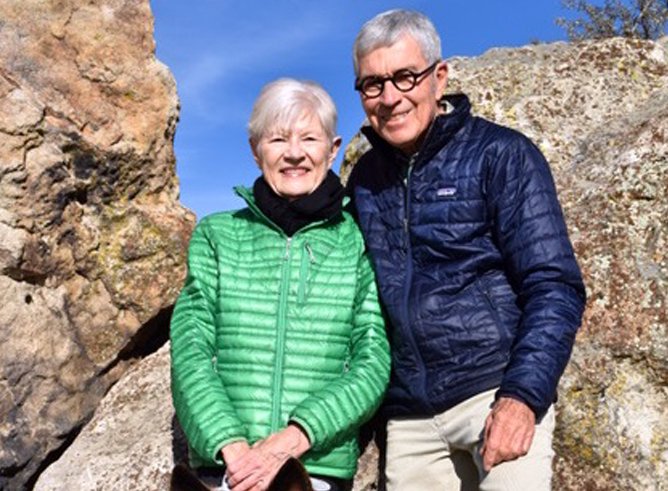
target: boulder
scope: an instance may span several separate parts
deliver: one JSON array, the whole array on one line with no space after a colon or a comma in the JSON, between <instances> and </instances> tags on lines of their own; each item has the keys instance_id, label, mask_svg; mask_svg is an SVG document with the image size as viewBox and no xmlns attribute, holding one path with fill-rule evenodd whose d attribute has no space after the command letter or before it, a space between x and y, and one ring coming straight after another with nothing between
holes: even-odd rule
<instances>
[{"instance_id":1,"label":"boulder","mask_svg":"<svg viewBox=\"0 0 668 491\"><path fill-rule=\"evenodd\" d=\"M97 409L93 418L85 427L78 437L57 462L47 468L38 479L33 491L57 491L68 490L109 491L168 490L171 471L174 461L172 449L172 425L174 413L170 393L169 344L130 369L124 376L107 394Z\"/></svg>"},{"instance_id":2,"label":"boulder","mask_svg":"<svg viewBox=\"0 0 668 491\"><path fill-rule=\"evenodd\" d=\"M0 489L30 489L38 473L68 444L91 415L103 395L136 359L165 342L169 312L185 276L185 254L194 216L179 204L173 141L179 110L175 84L169 70L155 58L152 16L148 0L4 0L0 5L0 287Z\"/></svg>"}]
</instances>

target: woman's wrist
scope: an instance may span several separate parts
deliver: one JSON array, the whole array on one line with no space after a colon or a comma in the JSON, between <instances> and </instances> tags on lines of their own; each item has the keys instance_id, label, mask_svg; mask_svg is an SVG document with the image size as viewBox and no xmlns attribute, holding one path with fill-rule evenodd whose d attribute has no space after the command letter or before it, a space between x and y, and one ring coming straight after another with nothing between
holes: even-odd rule
<instances>
[{"instance_id":1,"label":"woman's wrist","mask_svg":"<svg viewBox=\"0 0 668 491\"><path fill-rule=\"evenodd\" d=\"M286 432L291 444L291 456L299 458L310 449L310 441L305 431L300 426L295 423L290 423L284 431Z\"/></svg>"},{"instance_id":2,"label":"woman's wrist","mask_svg":"<svg viewBox=\"0 0 668 491\"><path fill-rule=\"evenodd\" d=\"M221 449L221 454L226 465L228 465L232 462L236 460L246 454L250 449L248 443L244 440L239 440L226 445Z\"/></svg>"}]
</instances>

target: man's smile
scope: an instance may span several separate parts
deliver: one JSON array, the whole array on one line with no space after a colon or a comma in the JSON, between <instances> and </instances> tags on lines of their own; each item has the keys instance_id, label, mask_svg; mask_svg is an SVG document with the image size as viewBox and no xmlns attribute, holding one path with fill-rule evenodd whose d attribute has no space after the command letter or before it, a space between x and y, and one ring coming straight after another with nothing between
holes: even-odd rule
<instances>
[{"instance_id":1,"label":"man's smile","mask_svg":"<svg viewBox=\"0 0 668 491\"><path fill-rule=\"evenodd\" d=\"M381 117L382 121L388 123L397 123L403 121L408 114L410 113L410 109L408 110L391 114L383 115Z\"/></svg>"}]
</instances>

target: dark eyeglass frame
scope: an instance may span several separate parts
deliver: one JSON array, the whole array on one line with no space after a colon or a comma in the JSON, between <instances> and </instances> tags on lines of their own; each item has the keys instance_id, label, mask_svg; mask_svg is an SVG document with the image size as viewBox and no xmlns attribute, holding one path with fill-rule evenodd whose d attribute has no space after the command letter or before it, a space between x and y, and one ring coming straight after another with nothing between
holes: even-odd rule
<instances>
[{"instance_id":1,"label":"dark eyeglass frame","mask_svg":"<svg viewBox=\"0 0 668 491\"><path fill-rule=\"evenodd\" d=\"M410 91L417 86L421 78L430 73L434 70L441 60L438 60L423 71L416 73L408 69L402 69L387 77L371 76L356 80L354 88L357 91L362 93L366 98L373 99L381 96L384 91L386 81L391 81L397 90L405 93ZM378 94L374 95L368 95L363 88L368 81L372 81L380 85L380 90ZM396 79L398 75L411 77L412 83L410 87L405 89L398 86Z\"/></svg>"}]
</instances>

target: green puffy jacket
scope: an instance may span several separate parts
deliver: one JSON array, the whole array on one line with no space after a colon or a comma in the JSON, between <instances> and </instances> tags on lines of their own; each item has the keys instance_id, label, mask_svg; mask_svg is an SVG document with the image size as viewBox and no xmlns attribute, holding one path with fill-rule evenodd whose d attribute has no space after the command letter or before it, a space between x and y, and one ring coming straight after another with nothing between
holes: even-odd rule
<instances>
[{"instance_id":1,"label":"green puffy jacket","mask_svg":"<svg viewBox=\"0 0 668 491\"><path fill-rule=\"evenodd\" d=\"M172 392L177 415L190 444L192 465L223 465L220 448L234 441L247 440L250 444L284 428L292 420L307 432L312 447L301 459L310 473L350 479L355 473L359 453L356 440L358 427L373 414L382 399L389 377L389 349L377 296L375 278L365 251L363 238L349 213L343 212L343 219L314 223L302 229L289 238L259 211L248 188L235 188L250 207L234 212L217 213L203 218L190 239L188 278L175 306L171 324Z\"/></svg>"}]
</instances>

